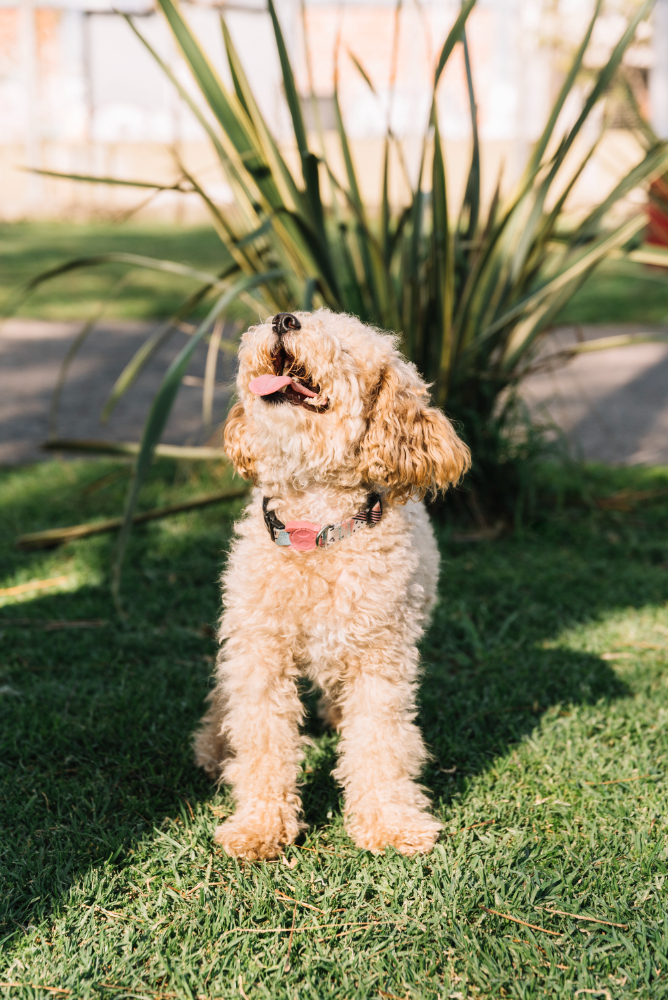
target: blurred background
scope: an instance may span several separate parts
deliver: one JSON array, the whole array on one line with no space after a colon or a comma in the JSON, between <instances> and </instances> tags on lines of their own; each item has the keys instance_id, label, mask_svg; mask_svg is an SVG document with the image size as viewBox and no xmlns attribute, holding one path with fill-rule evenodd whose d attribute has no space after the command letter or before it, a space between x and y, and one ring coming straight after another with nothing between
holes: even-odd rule
<instances>
[{"instance_id":1,"label":"blurred background","mask_svg":"<svg viewBox=\"0 0 668 1000\"><path fill-rule=\"evenodd\" d=\"M105 188L26 174L21 166L173 184L178 178L173 151L197 174L214 202L230 202L231 192L203 130L156 63L131 30L122 14L135 16L138 27L198 102L202 102L166 23L150 0L55 0L51 3L3 0L0 4L0 217L5 221L32 219L101 220L135 208L135 218L190 223L206 218L201 199L162 191L141 209L147 193L119 187ZM313 127L308 70L309 61L323 129L335 147L334 75L338 63L340 101L366 201L380 201L381 158L387 121L404 144L408 161L415 168L430 109L434 66L443 40L459 11L459 0L411 0L400 7L401 28L395 64L392 51L397 7L395 0L306 0L304 19L300 0L278 0L276 6L304 100L307 125ZM516 180L545 121L594 8L588 0L480 0L468 19L467 30L476 86L485 193L489 196L502 166L506 185ZM219 23L222 10L259 103L279 142L290 145L292 133L271 22L262 0L237 0L221 3L198 0L183 5L186 18L221 76L230 84ZM641 156L622 90L618 86L590 120L578 143L585 148L607 116L606 134L568 200L572 212L584 211ZM662 137L668 134L668 90L663 21L666 0L660 0L653 19L642 22L623 60L641 107ZM446 67L439 105L452 197L461 199L470 159L471 129L461 48ZM634 0L607 0L584 61L585 74L563 110L564 126L580 113L588 78L604 65L637 4ZM361 61L377 92L373 94L349 55Z\"/></svg>"},{"instance_id":2,"label":"blurred background","mask_svg":"<svg viewBox=\"0 0 668 1000\"><path fill-rule=\"evenodd\" d=\"M44 458L41 443L49 436L136 441L165 370L190 333L181 326L120 400L110 420L100 424L101 401L159 321L174 314L193 285L184 277L142 270L131 272L117 264L69 273L42 286L16 308L12 298L26 280L73 257L123 250L209 269L221 265L221 244L210 222L211 206L234 212L233 192L204 128L127 21L131 20L204 115L206 103L162 12L149 0L0 0L0 292L12 313L0 338L0 464ZM417 179L423 139L428 129L435 64L444 40L461 7L457 0L277 0L276 9L294 71L307 131L320 137L328 162L339 176L346 175L335 115L335 81L363 202L371 218L380 212L386 132L390 129L406 168L390 172L389 197L393 205L407 204ZM589 0L478 0L466 27L477 104L482 204L488 207L498 181L503 195L513 192L543 129L595 8ZM556 425L577 457L617 464L668 463L668 346L647 343L582 357L524 379L521 392L533 415ZM668 0L659 0L640 22L619 68L573 142L557 191L578 171L559 223L575 228L645 156L647 127L657 140L668 138ZM194 1L181 6L187 23L225 84L233 86L219 22L224 18L259 106L291 170L299 163L272 23L263 0ZM638 263L606 260L560 312L550 335L559 344L623 334L662 333L668 318L668 271ZM473 138L463 48L456 45L439 86L438 116L448 181L449 212L456 217L469 176ZM201 400L207 352L203 342L195 354L163 436L163 442L205 444L229 406L234 351L219 352L207 423ZM640 3L635 0L604 0L578 74L560 113L557 132L564 135L577 120L591 88ZM662 209L660 177L652 200L646 182L627 190L608 213L614 222L634 212L646 213L645 243L668 243L668 199ZM51 402L59 370L85 322L96 316L95 331L70 362L57 416ZM196 177L202 192L184 193L184 171ZM134 183L89 183L86 176Z\"/></svg>"}]
</instances>

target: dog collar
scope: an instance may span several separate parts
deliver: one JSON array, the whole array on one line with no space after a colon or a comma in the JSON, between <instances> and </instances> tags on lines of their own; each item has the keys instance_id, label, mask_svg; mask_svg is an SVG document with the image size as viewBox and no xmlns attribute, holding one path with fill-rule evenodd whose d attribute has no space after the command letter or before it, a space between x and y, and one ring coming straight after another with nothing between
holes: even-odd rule
<instances>
[{"instance_id":1,"label":"dog collar","mask_svg":"<svg viewBox=\"0 0 668 1000\"><path fill-rule=\"evenodd\" d=\"M326 548L340 540L349 537L362 528L377 523L382 518L382 500L379 494L371 493L368 498L366 507L345 521L332 524L321 525L306 521L296 521L283 524L273 511L268 510L269 497L263 497L263 513L266 526L273 542L280 546L291 547L299 551L309 551L317 547Z\"/></svg>"}]
</instances>

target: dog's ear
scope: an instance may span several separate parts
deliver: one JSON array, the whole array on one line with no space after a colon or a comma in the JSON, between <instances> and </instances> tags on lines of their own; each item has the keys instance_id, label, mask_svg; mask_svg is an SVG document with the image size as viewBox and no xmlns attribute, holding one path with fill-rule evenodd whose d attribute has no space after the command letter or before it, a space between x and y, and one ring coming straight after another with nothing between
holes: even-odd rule
<instances>
[{"instance_id":1,"label":"dog's ear","mask_svg":"<svg viewBox=\"0 0 668 1000\"><path fill-rule=\"evenodd\" d=\"M224 428L224 449L231 461L236 473L247 479L255 479L255 464L250 446L248 422L243 404L239 401L234 404L229 413Z\"/></svg>"},{"instance_id":2,"label":"dog's ear","mask_svg":"<svg viewBox=\"0 0 668 1000\"><path fill-rule=\"evenodd\" d=\"M388 500L403 503L416 494L421 497L428 493L436 493L457 482L470 466L471 458L469 449L459 438L447 417L440 410L428 405L427 390L413 366L397 358L385 368L377 385L368 420L367 431L361 443L360 456L363 477L370 484L385 487Z\"/></svg>"}]
</instances>

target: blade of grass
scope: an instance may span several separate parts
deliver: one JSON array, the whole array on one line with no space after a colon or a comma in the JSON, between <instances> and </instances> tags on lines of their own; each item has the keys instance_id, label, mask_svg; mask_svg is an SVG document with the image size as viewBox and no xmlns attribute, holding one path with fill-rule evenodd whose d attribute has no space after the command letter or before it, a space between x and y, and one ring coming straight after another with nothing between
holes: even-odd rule
<instances>
[{"instance_id":1,"label":"blade of grass","mask_svg":"<svg viewBox=\"0 0 668 1000\"><path fill-rule=\"evenodd\" d=\"M451 368L452 348L452 330L451 317L454 273L451 262L451 253L446 175L439 127L436 120L434 127L434 147L432 177L432 240L434 295L437 311L436 315L437 321L436 331L439 336L434 338L436 347L440 347L440 356L436 363L438 375L435 394L438 402L445 401ZM423 362L423 370L429 372L433 366L425 355Z\"/></svg>"}]
</instances>

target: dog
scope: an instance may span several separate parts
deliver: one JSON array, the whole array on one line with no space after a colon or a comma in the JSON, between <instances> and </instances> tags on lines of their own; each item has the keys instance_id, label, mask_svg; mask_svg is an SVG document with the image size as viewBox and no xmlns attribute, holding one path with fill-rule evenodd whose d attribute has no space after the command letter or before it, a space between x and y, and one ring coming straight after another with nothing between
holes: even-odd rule
<instances>
[{"instance_id":1,"label":"dog","mask_svg":"<svg viewBox=\"0 0 668 1000\"><path fill-rule=\"evenodd\" d=\"M335 776L345 792L345 828L358 848L380 853L389 846L406 855L430 852L441 829L417 780L428 755L415 719L419 665L418 644L435 602L440 557L422 498L458 482L470 464L470 452L441 411L429 405L428 389L415 367L400 355L396 339L348 315L322 310L280 315L245 332L239 349L238 396L224 427L225 450L237 472L254 483L252 498L238 525L222 580L223 603L216 685L195 740L196 762L212 776L231 785L236 812L216 829L214 839L230 857L275 859L303 828L298 783L305 739L299 732L304 713L298 692L298 679L307 678L322 691L321 714L340 734Z\"/></svg>"}]
</instances>

